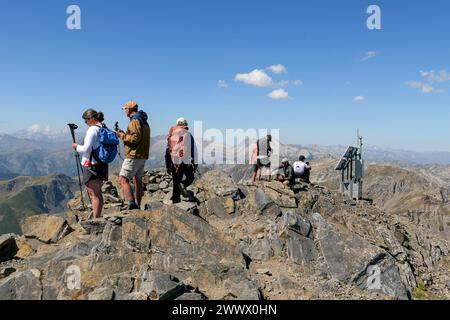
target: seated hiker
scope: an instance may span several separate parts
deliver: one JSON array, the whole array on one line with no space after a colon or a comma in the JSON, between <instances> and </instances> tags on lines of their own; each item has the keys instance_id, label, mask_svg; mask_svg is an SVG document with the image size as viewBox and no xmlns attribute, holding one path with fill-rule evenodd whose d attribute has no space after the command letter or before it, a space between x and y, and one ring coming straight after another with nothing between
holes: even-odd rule
<instances>
[{"instance_id":1,"label":"seated hiker","mask_svg":"<svg viewBox=\"0 0 450 320\"><path fill-rule=\"evenodd\" d=\"M183 118L179 118L177 121L175 126L170 129L165 157L167 172L173 176L173 191L172 200L173 204L181 202L181 194L184 197L190 197L186 189L186 188L194 182L195 178L194 174L197 168L196 159L196 149L195 140L189 130L187 121Z\"/></svg>"},{"instance_id":2,"label":"seated hiker","mask_svg":"<svg viewBox=\"0 0 450 320\"><path fill-rule=\"evenodd\" d=\"M266 176L269 181L270 181L271 177L270 169L271 165L270 158L272 151L270 143L272 141L272 137L269 133L267 136L262 138L257 141L256 146L257 152L256 150L257 156L257 167L259 171L258 175L258 179L260 179L263 168L266 168Z\"/></svg>"},{"instance_id":3,"label":"seated hiker","mask_svg":"<svg viewBox=\"0 0 450 320\"><path fill-rule=\"evenodd\" d=\"M277 180L281 182L286 186L291 186L295 184L295 178L294 171L293 167L289 164L289 160L285 157L282 161L282 165L279 168L279 172L277 175Z\"/></svg>"},{"instance_id":4,"label":"seated hiker","mask_svg":"<svg viewBox=\"0 0 450 320\"><path fill-rule=\"evenodd\" d=\"M295 162L293 165L294 172L295 174L295 178L299 178L300 180L309 184L310 182L310 175L311 167L308 161L305 163L306 158L302 154L299 158L299 161Z\"/></svg>"}]
</instances>

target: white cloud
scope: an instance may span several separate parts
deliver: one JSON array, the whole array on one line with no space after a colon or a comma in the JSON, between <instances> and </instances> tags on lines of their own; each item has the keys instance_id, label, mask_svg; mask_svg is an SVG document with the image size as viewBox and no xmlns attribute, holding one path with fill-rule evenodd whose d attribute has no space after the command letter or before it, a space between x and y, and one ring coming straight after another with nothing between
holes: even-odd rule
<instances>
[{"instance_id":1,"label":"white cloud","mask_svg":"<svg viewBox=\"0 0 450 320\"><path fill-rule=\"evenodd\" d=\"M376 51L368 51L365 55L365 56L362 60L362 61L366 61L370 59L374 58L379 55L378 54Z\"/></svg>"},{"instance_id":2,"label":"white cloud","mask_svg":"<svg viewBox=\"0 0 450 320\"><path fill-rule=\"evenodd\" d=\"M303 81L299 80L295 80L291 83L295 86L299 86L303 85Z\"/></svg>"},{"instance_id":3,"label":"white cloud","mask_svg":"<svg viewBox=\"0 0 450 320\"><path fill-rule=\"evenodd\" d=\"M280 74L287 73L287 69L282 64L278 64L276 65L272 65L267 68L267 69L271 70L274 74Z\"/></svg>"},{"instance_id":4,"label":"white cloud","mask_svg":"<svg viewBox=\"0 0 450 320\"><path fill-rule=\"evenodd\" d=\"M287 99L289 98L289 96L288 92L283 89L276 89L268 94L268 97L272 99L278 100Z\"/></svg>"},{"instance_id":5,"label":"white cloud","mask_svg":"<svg viewBox=\"0 0 450 320\"><path fill-rule=\"evenodd\" d=\"M365 98L364 96L356 96L353 98L353 102L357 103L361 103L362 102L366 99Z\"/></svg>"},{"instance_id":6,"label":"white cloud","mask_svg":"<svg viewBox=\"0 0 450 320\"><path fill-rule=\"evenodd\" d=\"M271 77L267 75L265 71L257 69L256 69L249 73L240 74L242 73L240 73L236 74L235 79L237 81L252 85L259 87L270 87L273 83Z\"/></svg>"},{"instance_id":7,"label":"white cloud","mask_svg":"<svg viewBox=\"0 0 450 320\"><path fill-rule=\"evenodd\" d=\"M225 80L218 80L217 85L218 88L223 89L228 88L228 85Z\"/></svg>"},{"instance_id":8,"label":"white cloud","mask_svg":"<svg viewBox=\"0 0 450 320\"><path fill-rule=\"evenodd\" d=\"M420 75L425 79L431 84L436 83L443 83L449 81L450 81L450 72L447 71L443 69L443 70L437 72L433 70L429 71L420 71Z\"/></svg>"},{"instance_id":9,"label":"white cloud","mask_svg":"<svg viewBox=\"0 0 450 320\"><path fill-rule=\"evenodd\" d=\"M426 94L431 93L435 90L433 86L429 84L418 81L410 81L406 83L407 86L415 89L419 89L422 93Z\"/></svg>"}]
</instances>

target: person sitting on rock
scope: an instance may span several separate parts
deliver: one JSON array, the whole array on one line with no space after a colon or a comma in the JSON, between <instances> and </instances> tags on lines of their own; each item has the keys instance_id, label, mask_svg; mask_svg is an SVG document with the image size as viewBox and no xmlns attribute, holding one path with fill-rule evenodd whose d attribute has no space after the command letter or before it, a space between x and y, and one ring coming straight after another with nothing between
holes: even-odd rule
<instances>
[{"instance_id":1,"label":"person sitting on rock","mask_svg":"<svg viewBox=\"0 0 450 320\"><path fill-rule=\"evenodd\" d=\"M181 194L184 197L190 197L186 189L186 188L194 182L195 178L194 174L197 169L196 158L197 160L195 140L189 130L187 121L183 118L179 118L176 123L176 126L170 128L165 158L167 172L173 176L173 191L172 200L173 204L181 202ZM185 178L183 181L183 175Z\"/></svg>"},{"instance_id":2,"label":"person sitting on rock","mask_svg":"<svg viewBox=\"0 0 450 320\"><path fill-rule=\"evenodd\" d=\"M295 176L293 167L289 164L289 160L285 157L282 161L282 165L279 168L279 172L277 175L277 180L281 182L286 186L290 187L294 185L295 183Z\"/></svg>"},{"instance_id":3,"label":"person sitting on rock","mask_svg":"<svg viewBox=\"0 0 450 320\"><path fill-rule=\"evenodd\" d=\"M294 172L295 174L295 178L299 178L300 180L301 181L310 184L310 177L311 167L309 162L305 162L306 158L302 154L299 158L299 161L295 162L293 165Z\"/></svg>"}]
</instances>

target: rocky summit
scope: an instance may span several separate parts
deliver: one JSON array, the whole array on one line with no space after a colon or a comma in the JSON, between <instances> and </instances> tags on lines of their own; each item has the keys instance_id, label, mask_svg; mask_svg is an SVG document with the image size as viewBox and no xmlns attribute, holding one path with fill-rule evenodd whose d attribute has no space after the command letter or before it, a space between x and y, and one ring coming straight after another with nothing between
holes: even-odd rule
<instances>
[{"instance_id":1,"label":"rocky summit","mask_svg":"<svg viewBox=\"0 0 450 320\"><path fill-rule=\"evenodd\" d=\"M77 197L69 202L66 217L46 215L28 217L22 225L23 235L6 234L0 237L0 299L28 299L43 300L66 299L93 300L162 300L247 299L252 300L303 299L449 299L449 280L448 239L442 234L433 232L414 219L389 213L366 201L353 201L320 185L296 184L292 190L275 181L237 184L228 174L220 171L206 171L188 190L189 196L176 206L170 203L172 180L165 172L151 171L144 176L145 189L142 210L127 211L121 200L121 195L112 182L105 183L103 190L106 201L104 218L89 221L89 213L83 210Z\"/></svg>"}]
</instances>

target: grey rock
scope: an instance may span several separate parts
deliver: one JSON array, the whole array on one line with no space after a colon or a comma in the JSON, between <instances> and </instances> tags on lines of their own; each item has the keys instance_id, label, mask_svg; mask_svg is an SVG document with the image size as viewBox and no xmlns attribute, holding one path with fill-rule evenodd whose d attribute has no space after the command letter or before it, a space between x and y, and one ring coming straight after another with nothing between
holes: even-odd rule
<instances>
[{"instance_id":1,"label":"grey rock","mask_svg":"<svg viewBox=\"0 0 450 320\"><path fill-rule=\"evenodd\" d=\"M259 189L256 189L254 193L254 197L255 205L256 209L262 212L270 206L268 205L272 205L274 202L263 190L258 188Z\"/></svg>"},{"instance_id":2,"label":"grey rock","mask_svg":"<svg viewBox=\"0 0 450 320\"><path fill-rule=\"evenodd\" d=\"M187 202L183 201L174 205L181 209L187 212L192 214L196 214L198 210L197 211L197 207L196 203L191 202Z\"/></svg>"},{"instance_id":3,"label":"grey rock","mask_svg":"<svg viewBox=\"0 0 450 320\"><path fill-rule=\"evenodd\" d=\"M123 215L119 214L117 215L105 215L104 218L107 222L116 225L122 225Z\"/></svg>"},{"instance_id":4,"label":"grey rock","mask_svg":"<svg viewBox=\"0 0 450 320\"><path fill-rule=\"evenodd\" d=\"M352 233L347 229L342 226L332 224L323 219L320 214L314 213L311 217L315 232L315 236L320 245L321 252L332 276L340 281L345 283L354 284L363 289L382 292L396 299L407 299L410 295L402 282L399 270L395 263L395 260L385 251L377 247L372 245L362 238ZM375 279L375 283L371 283Z\"/></svg>"},{"instance_id":5,"label":"grey rock","mask_svg":"<svg viewBox=\"0 0 450 320\"><path fill-rule=\"evenodd\" d=\"M175 299L175 300L186 301L197 301L206 300L206 298L203 294L194 292L187 292L183 294Z\"/></svg>"},{"instance_id":6,"label":"grey rock","mask_svg":"<svg viewBox=\"0 0 450 320\"><path fill-rule=\"evenodd\" d=\"M10 276L0 281L0 300L42 300L42 285L40 279L41 274L39 270L35 269L31 269L26 271L17 273Z\"/></svg>"},{"instance_id":7,"label":"grey rock","mask_svg":"<svg viewBox=\"0 0 450 320\"><path fill-rule=\"evenodd\" d=\"M317 258L317 252L315 246L314 241L310 239L305 237L298 233L290 229L288 232L287 246L287 250L288 256L294 263L299 264L308 264L314 262Z\"/></svg>"},{"instance_id":8,"label":"grey rock","mask_svg":"<svg viewBox=\"0 0 450 320\"><path fill-rule=\"evenodd\" d=\"M165 189L169 187L169 183L166 181L162 181L159 185L159 189Z\"/></svg>"},{"instance_id":9,"label":"grey rock","mask_svg":"<svg viewBox=\"0 0 450 320\"><path fill-rule=\"evenodd\" d=\"M129 294L128 295L126 300L137 301L144 301L148 300L148 295L142 292L133 292Z\"/></svg>"},{"instance_id":10,"label":"grey rock","mask_svg":"<svg viewBox=\"0 0 450 320\"><path fill-rule=\"evenodd\" d=\"M56 243L67 235L73 231L68 224L67 220L56 216L45 214L40 215L32 216L26 218L22 226L22 230L25 237L30 238L35 238L45 243Z\"/></svg>"},{"instance_id":11,"label":"grey rock","mask_svg":"<svg viewBox=\"0 0 450 320\"><path fill-rule=\"evenodd\" d=\"M145 210L151 211L155 209L159 209L163 207L163 203L154 201L155 202L151 202L147 204L145 204Z\"/></svg>"},{"instance_id":12,"label":"grey rock","mask_svg":"<svg viewBox=\"0 0 450 320\"><path fill-rule=\"evenodd\" d=\"M247 280L243 280L237 283L228 280L224 282L224 290L227 292L223 299L238 300L261 300L262 298L260 291L257 285L251 281Z\"/></svg>"},{"instance_id":13,"label":"grey rock","mask_svg":"<svg viewBox=\"0 0 450 320\"><path fill-rule=\"evenodd\" d=\"M146 293L151 300L172 300L184 293L186 289L184 284L175 277L169 274L155 271L150 271L145 277L139 287L138 291Z\"/></svg>"},{"instance_id":14,"label":"grey rock","mask_svg":"<svg viewBox=\"0 0 450 320\"><path fill-rule=\"evenodd\" d=\"M122 228L115 224L111 223L107 223L101 235L99 236L100 240L97 245L96 244L92 250L93 253L101 253L105 255L112 255L118 253L120 248L120 245L122 241Z\"/></svg>"},{"instance_id":15,"label":"grey rock","mask_svg":"<svg viewBox=\"0 0 450 320\"><path fill-rule=\"evenodd\" d=\"M107 288L101 287L103 288L97 288L92 292L88 295L88 300L93 300L97 301L102 300L113 300L114 296L114 292L111 288Z\"/></svg>"},{"instance_id":16,"label":"grey rock","mask_svg":"<svg viewBox=\"0 0 450 320\"><path fill-rule=\"evenodd\" d=\"M208 214L213 214L220 218L224 219L229 218L229 214L226 211L224 202L223 198L219 197L214 197L214 198L207 200L206 203Z\"/></svg>"},{"instance_id":17,"label":"grey rock","mask_svg":"<svg viewBox=\"0 0 450 320\"><path fill-rule=\"evenodd\" d=\"M278 279L278 284L280 288L282 291L297 290L301 290L301 288L302 288L300 284L294 281L288 277L284 274L281 274Z\"/></svg>"},{"instance_id":18,"label":"grey rock","mask_svg":"<svg viewBox=\"0 0 450 320\"><path fill-rule=\"evenodd\" d=\"M110 194L104 194L103 197L106 204L120 204L123 202L120 200L121 199Z\"/></svg>"},{"instance_id":19,"label":"grey rock","mask_svg":"<svg viewBox=\"0 0 450 320\"><path fill-rule=\"evenodd\" d=\"M252 242L249 249L249 255L252 260L262 261L266 261L270 259L273 255L273 251L268 240L266 239L258 239L254 241L252 241Z\"/></svg>"},{"instance_id":20,"label":"grey rock","mask_svg":"<svg viewBox=\"0 0 450 320\"><path fill-rule=\"evenodd\" d=\"M98 219L82 221L81 220L80 224L85 231L89 234L97 235L103 233L103 231L107 223L107 222L104 218L100 218Z\"/></svg>"},{"instance_id":21,"label":"grey rock","mask_svg":"<svg viewBox=\"0 0 450 320\"><path fill-rule=\"evenodd\" d=\"M202 176L201 181L204 188L211 197L215 195L221 197L231 197L239 199L239 189L231 177L231 176L221 171L216 170L212 170L207 172Z\"/></svg>"},{"instance_id":22,"label":"grey rock","mask_svg":"<svg viewBox=\"0 0 450 320\"><path fill-rule=\"evenodd\" d=\"M310 237L312 229L312 226L310 222L299 214L295 212L291 211L288 211L283 214L281 222L282 222L282 227L295 230L296 231L301 235L305 237Z\"/></svg>"},{"instance_id":23,"label":"grey rock","mask_svg":"<svg viewBox=\"0 0 450 320\"><path fill-rule=\"evenodd\" d=\"M147 185L147 187L146 187L148 191L153 192L155 192L159 190L160 189L160 185L155 183L150 183L152 184Z\"/></svg>"},{"instance_id":24,"label":"grey rock","mask_svg":"<svg viewBox=\"0 0 450 320\"><path fill-rule=\"evenodd\" d=\"M0 280L9 276L15 272L16 272L16 269L11 267L5 267L0 269Z\"/></svg>"},{"instance_id":25,"label":"grey rock","mask_svg":"<svg viewBox=\"0 0 450 320\"><path fill-rule=\"evenodd\" d=\"M17 244L16 243L14 234L5 234L0 236L0 262L4 262L10 260L14 257L18 250Z\"/></svg>"},{"instance_id":26,"label":"grey rock","mask_svg":"<svg viewBox=\"0 0 450 320\"><path fill-rule=\"evenodd\" d=\"M151 243L150 236L150 232L148 228L148 220L143 217L128 216L124 218L122 225L122 235L124 246L136 252L146 253L150 252Z\"/></svg>"},{"instance_id":27,"label":"grey rock","mask_svg":"<svg viewBox=\"0 0 450 320\"><path fill-rule=\"evenodd\" d=\"M259 274L261 274L271 276L272 274L269 269L256 269L256 273Z\"/></svg>"}]
</instances>

